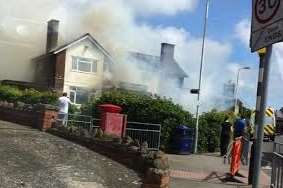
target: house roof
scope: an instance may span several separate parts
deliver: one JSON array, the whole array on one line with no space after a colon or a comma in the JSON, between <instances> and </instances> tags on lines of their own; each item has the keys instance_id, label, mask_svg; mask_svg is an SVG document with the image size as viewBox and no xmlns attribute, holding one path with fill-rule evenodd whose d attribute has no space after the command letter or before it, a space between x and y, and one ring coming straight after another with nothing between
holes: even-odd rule
<instances>
[{"instance_id":1,"label":"house roof","mask_svg":"<svg viewBox=\"0 0 283 188\"><path fill-rule=\"evenodd\" d=\"M111 56L107 50L99 43L98 42L91 34L87 33L69 42L54 49L50 51L50 53L56 54L64 50L69 48L74 45L86 39L89 39L91 43L97 47L97 48L101 50L104 55L108 57L112 62L113 60Z\"/></svg>"},{"instance_id":2,"label":"house roof","mask_svg":"<svg viewBox=\"0 0 283 188\"><path fill-rule=\"evenodd\" d=\"M181 78L188 77L188 76L185 72L180 66L174 59L170 62L166 63L166 67L161 64L161 60L159 56L155 56L147 54L136 52L129 52L129 58L133 58L144 64L138 66L147 66L148 69L148 67L153 71L161 71L162 69L166 71L166 72L170 74Z\"/></svg>"},{"instance_id":3,"label":"house roof","mask_svg":"<svg viewBox=\"0 0 283 188\"><path fill-rule=\"evenodd\" d=\"M111 62L113 62L113 59L109 52L99 43L97 41L91 34L87 33L63 45L57 47L52 50L46 54L44 54L33 59L35 61L46 58L47 57L53 54L55 54L59 53L64 50L69 48L74 45L86 39L87 39L101 51L106 57L110 59Z\"/></svg>"}]
</instances>

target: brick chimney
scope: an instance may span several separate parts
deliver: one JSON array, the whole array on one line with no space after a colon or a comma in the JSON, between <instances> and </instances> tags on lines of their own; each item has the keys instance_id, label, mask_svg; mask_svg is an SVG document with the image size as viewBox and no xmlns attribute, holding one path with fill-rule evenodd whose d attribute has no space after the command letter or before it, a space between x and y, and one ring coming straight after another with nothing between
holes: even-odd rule
<instances>
[{"instance_id":1,"label":"brick chimney","mask_svg":"<svg viewBox=\"0 0 283 188\"><path fill-rule=\"evenodd\" d=\"M162 63L166 63L173 62L174 58L174 49L175 45L167 43L161 43L161 54L160 58Z\"/></svg>"},{"instance_id":2,"label":"brick chimney","mask_svg":"<svg viewBox=\"0 0 283 188\"><path fill-rule=\"evenodd\" d=\"M57 20L51 19L53 20L48 21L47 32L47 36L46 49L46 53L50 52L52 49L56 48L58 41L58 33L59 25L59 21Z\"/></svg>"}]
</instances>

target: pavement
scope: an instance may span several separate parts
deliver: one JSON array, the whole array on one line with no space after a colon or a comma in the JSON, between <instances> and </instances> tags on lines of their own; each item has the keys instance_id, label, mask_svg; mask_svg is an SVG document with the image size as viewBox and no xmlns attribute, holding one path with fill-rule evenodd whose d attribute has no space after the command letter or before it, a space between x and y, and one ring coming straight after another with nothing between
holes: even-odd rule
<instances>
[{"instance_id":1,"label":"pavement","mask_svg":"<svg viewBox=\"0 0 283 188\"><path fill-rule=\"evenodd\" d=\"M209 187L210 188L225 188L248 187L252 187L248 185L248 166L241 165L240 172L239 170L240 176L236 176L232 178L229 174L229 169L230 165L224 163L222 156L221 158L217 152L212 154L192 155L167 155L169 156L171 175L171 188L183 188L187 187L198 188L198 187L203 188ZM261 187L265 188L269 187L270 178L267 174L262 171L261 175L260 182Z\"/></svg>"},{"instance_id":2,"label":"pavement","mask_svg":"<svg viewBox=\"0 0 283 188\"><path fill-rule=\"evenodd\" d=\"M141 186L141 179L136 172L106 157L79 145L43 132L20 125L1 121L0 122L0 188L137 188Z\"/></svg>"}]
</instances>

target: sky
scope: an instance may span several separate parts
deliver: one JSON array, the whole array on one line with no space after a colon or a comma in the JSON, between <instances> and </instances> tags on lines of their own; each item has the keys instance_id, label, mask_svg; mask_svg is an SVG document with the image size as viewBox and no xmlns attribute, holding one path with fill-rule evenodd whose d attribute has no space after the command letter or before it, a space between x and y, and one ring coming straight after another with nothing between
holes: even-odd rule
<instances>
[{"instance_id":1,"label":"sky","mask_svg":"<svg viewBox=\"0 0 283 188\"><path fill-rule=\"evenodd\" d=\"M196 97L190 94L188 89L197 88L198 82L205 4L207 0L93 0L43 0L30 2L29 0L12 0L8 1L0 0L0 55L5 58L1 62L1 68L5 74L0 76L11 79L32 79L28 75L30 68L25 69L26 63L33 57L40 55L44 52L46 32L46 22L50 19L60 19L59 34L59 42L62 44L75 38L82 34L89 32L112 54L118 62L123 56L123 52L130 50L156 55L160 55L160 43L165 42L175 44L175 58L189 76L185 83L185 88L181 91L172 90L170 97L175 98L177 102L195 111ZM249 108L254 108L256 100L256 92L259 60L257 55L250 52L249 43L251 15L251 1L243 0L211 0L208 19L201 99L201 110L205 111L213 106L213 100L222 96L223 92L223 84L230 80L235 81L238 68L249 65L250 70L241 71L239 86L239 97ZM272 106L278 109L283 106L282 90L283 56L283 45L279 44L275 46L271 64L271 70L268 95L268 106ZM12 61L22 61L21 69L24 75L11 73L10 65ZM123 74L132 80L137 74L129 68L125 68Z\"/></svg>"},{"instance_id":2,"label":"sky","mask_svg":"<svg viewBox=\"0 0 283 188\"><path fill-rule=\"evenodd\" d=\"M234 1L220 0L211 0L210 4L207 31L207 39L223 43L227 43L231 46L231 50L227 64L227 66L235 66L234 73L228 76L231 80L235 81L237 68L247 66L251 67L251 70L242 71L240 75L239 98L249 107L254 108L256 101L255 97L256 95L258 64L259 60L257 54L251 54L249 46L251 14L251 1L243 0ZM184 28L192 35L196 37L202 37L203 29L203 20L206 1L202 0L200 1L196 1L196 6L190 10L180 11L174 15L141 17L137 20L140 22L146 22L155 25L172 26ZM280 47L276 46L273 54L270 77L268 96L269 94L267 105L277 108L281 108L283 105L283 101L281 92L282 90L282 72L280 68L280 62L282 65L282 59L274 54L276 53L280 53Z\"/></svg>"}]
</instances>

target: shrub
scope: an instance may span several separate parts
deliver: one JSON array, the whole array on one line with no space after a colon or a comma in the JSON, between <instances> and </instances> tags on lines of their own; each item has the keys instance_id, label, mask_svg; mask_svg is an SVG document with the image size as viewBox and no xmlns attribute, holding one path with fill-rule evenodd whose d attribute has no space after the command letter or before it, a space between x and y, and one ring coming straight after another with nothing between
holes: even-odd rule
<instances>
[{"instance_id":1,"label":"shrub","mask_svg":"<svg viewBox=\"0 0 283 188\"><path fill-rule=\"evenodd\" d=\"M21 90L17 89L19 88L7 86L6 85L2 86L0 84L0 100L4 101L13 102L17 101L21 98L22 94Z\"/></svg>"},{"instance_id":2,"label":"shrub","mask_svg":"<svg viewBox=\"0 0 283 188\"><path fill-rule=\"evenodd\" d=\"M41 93L38 91L34 89L26 89L22 91L22 98L21 96L20 101L24 102L28 104L36 104L41 102Z\"/></svg>"},{"instance_id":3,"label":"shrub","mask_svg":"<svg viewBox=\"0 0 283 188\"><path fill-rule=\"evenodd\" d=\"M148 123L158 123L162 125L161 145L168 149L170 145L170 140L174 130L177 125L184 124L195 128L195 119L193 118L191 113L183 109L180 105L174 104L171 100L155 96L150 96L142 95L137 93L118 90L110 91L103 93L101 97L95 100L95 99L86 105L82 106L81 110L83 114L91 115L99 119L99 110L97 109L97 105L105 103L117 104L123 108L123 113L128 114L128 120L132 121ZM218 151L220 140L221 125L225 117L226 112L219 112L215 110L210 111L200 115L199 127L199 131L198 152ZM234 118L232 114L228 114L231 118L231 122L233 122Z\"/></svg>"},{"instance_id":4,"label":"shrub","mask_svg":"<svg viewBox=\"0 0 283 188\"><path fill-rule=\"evenodd\" d=\"M201 152L205 152L210 151L208 152L213 152L218 149L220 144L220 140L221 124L224 122L226 113L224 112L217 112L216 110L212 110L212 111L204 113L200 116L199 127L199 139L198 150Z\"/></svg>"},{"instance_id":5,"label":"shrub","mask_svg":"<svg viewBox=\"0 0 283 188\"><path fill-rule=\"evenodd\" d=\"M55 104L57 100L57 96L55 93L49 92L40 92L34 89L26 89L22 90L14 86L4 85L0 85L0 100L2 101L15 102L19 102L17 101L23 102L27 104L36 104L40 103L47 104Z\"/></svg>"},{"instance_id":6,"label":"shrub","mask_svg":"<svg viewBox=\"0 0 283 188\"><path fill-rule=\"evenodd\" d=\"M80 110L76 105L72 104L69 106L69 108L68 113L71 114L75 114L80 112Z\"/></svg>"},{"instance_id":7,"label":"shrub","mask_svg":"<svg viewBox=\"0 0 283 188\"><path fill-rule=\"evenodd\" d=\"M96 107L100 104L106 103L110 103L118 105L123 108L123 113L128 114L128 121L134 121L148 123L158 123L162 125L162 130L161 141L162 145L168 148L169 144L170 138L175 127L180 124L192 125L192 116L189 112L184 110L180 105L174 104L171 100L164 98L153 96L142 95L134 92L130 92L119 90L110 91L103 93L99 99L94 100L88 104L82 107L81 111L85 114L91 115L99 118L99 112Z\"/></svg>"},{"instance_id":8,"label":"shrub","mask_svg":"<svg viewBox=\"0 0 283 188\"><path fill-rule=\"evenodd\" d=\"M56 93L52 92L42 92L41 95L40 103L46 104L50 104L54 105L56 104L58 99L58 95Z\"/></svg>"}]
</instances>

